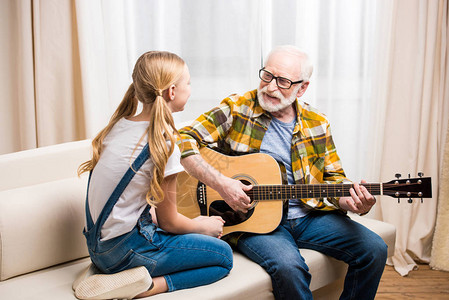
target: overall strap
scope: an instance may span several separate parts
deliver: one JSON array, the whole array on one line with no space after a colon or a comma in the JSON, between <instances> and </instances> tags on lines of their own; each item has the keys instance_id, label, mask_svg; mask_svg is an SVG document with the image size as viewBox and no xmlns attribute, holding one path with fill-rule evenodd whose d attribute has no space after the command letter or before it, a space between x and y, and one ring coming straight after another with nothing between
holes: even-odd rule
<instances>
[{"instance_id":1,"label":"overall strap","mask_svg":"<svg viewBox=\"0 0 449 300\"><path fill-rule=\"evenodd\" d=\"M122 178L112 193L102 210L97 220L96 225L98 231L101 229L106 220L109 216L114 206L129 183L137 172L149 157L149 147L148 142L144 147L139 155L135 160L132 165L127 171ZM87 223L90 219L91 224L88 223L88 226L93 226L94 224L91 217L87 197L86 198L86 211ZM90 230L91 227L88 227L87 230ZM89 179L90 182L90 176Z\"/></svg>"},{"instance_id":2,"label":"overall strap","mask_svg":"<svg viewBox=\"0 0 449 300\"><path fill-rule=\"evenodd\" d=\"M86 223L87 226L86 231L90 230L94 225L90 212L90 210L88 200L88 194L90 183L91 176L92 174L92 169L89 173L88 181L87 184L87 188L85 205Z\"/></svg>"}]
</instances>

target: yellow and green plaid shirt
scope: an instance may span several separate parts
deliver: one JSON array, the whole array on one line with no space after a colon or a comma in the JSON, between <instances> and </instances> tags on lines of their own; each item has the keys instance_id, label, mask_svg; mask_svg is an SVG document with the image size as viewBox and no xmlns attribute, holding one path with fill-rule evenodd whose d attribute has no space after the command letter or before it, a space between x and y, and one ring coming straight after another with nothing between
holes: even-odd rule
<instances>
[{"instance_id":1,"label":"yellow and green plaid shirt","mask_svg":"<svg viewBox=\"0 0 449 300\"><path fill-rule=\"evenodd\" d=\"M259 152L264 135L271 121L271 115L263 110L257 100L257 90L253 90L241 96L234 94L223 100L219 106L201 115L190 125L179 130L182 138L182 158L195 154L199 154L199 148L206 146L212 146L218 148L223 153L230 155L238 155ZM328 118L306 103L296 101L297 120L295 125L291 144L292 166L293 175L296 183L305 183L309 184L320 183L340 183L347 180L341 165L331 134ZM337 199L301 199L306 208L322 210L333 210L339 207Z\"/></svg>"}]
</instances>

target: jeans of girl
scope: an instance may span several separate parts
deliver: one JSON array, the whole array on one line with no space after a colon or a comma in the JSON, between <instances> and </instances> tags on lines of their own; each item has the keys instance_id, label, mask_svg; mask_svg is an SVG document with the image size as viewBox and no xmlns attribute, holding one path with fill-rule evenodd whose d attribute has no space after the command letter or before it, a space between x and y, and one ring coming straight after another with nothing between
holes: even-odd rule
<instances>
[{"instance_id":1,"label":"jeans of girl","mask_svg":"<svg viewBox=\"0 0 449 300\"><path fill-rule=\"evenodd\" d=\"M165 232L151 223L151 216L147 208L141 216L137 225L132 231L124 235L105 241L97 240L95 247L89 247L89 254L94 264L105 273L114 273L144 265L153 277L164 276L168 285L169 291L183 289L212 283L226 276L232 268L233 261L231 248L227 243L219 239L200 234L192 234L176 235Z\"/></svg>"}]
</instances>

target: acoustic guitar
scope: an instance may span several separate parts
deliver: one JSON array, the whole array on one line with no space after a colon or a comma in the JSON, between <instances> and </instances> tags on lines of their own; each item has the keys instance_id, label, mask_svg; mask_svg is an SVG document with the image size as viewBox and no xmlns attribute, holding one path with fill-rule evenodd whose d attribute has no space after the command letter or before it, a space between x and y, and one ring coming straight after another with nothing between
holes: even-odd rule
<instances>
[{"instance_id":1,"label":"acoustic guitar","mask_svg":"<svg viewBox=\"0 0 449 300\"><path fill-rule=\"evenodd\" d=\"M300 184L290 185L282 184L282 175L279 165L276 160L267 154L257 153L240 156L227 156L208 148L203 148L200 153L206 161L224 175L254 186L247 194L251 199L251 207L247 213L237 212L231 209L216 191L191 176L186 172L178 173L177 190L177 203L178 211L187 217L194 218L200 215L210 216L217 215L222 217L225 221L223 236L233 232L267 233L273 231L279 224L282 217L284 201L291 199L299 199L341 197L350 196L349 190L354 185L350 184ZM397 179L384 183L362 183L372 195L386 195L397 198L409 198L410 203L412 198L432 198L431 177L422 177L422 173L419 173L420 177L416 178L400 179L397 173Z\"/></svg>"}]
</instances>

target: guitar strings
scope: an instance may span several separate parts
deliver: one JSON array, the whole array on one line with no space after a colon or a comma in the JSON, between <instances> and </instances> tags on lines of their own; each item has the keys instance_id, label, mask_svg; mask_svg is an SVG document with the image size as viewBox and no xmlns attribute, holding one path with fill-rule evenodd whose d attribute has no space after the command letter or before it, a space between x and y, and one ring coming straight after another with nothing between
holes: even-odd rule
<instances>
[{"instance_id":1,"label":"guitar strings","mask_svg":"<svg viewBox=\"0 0 449 300\"><path fill-rule=\"evenodd\" d=\"M280 195L285 198L314 198L326 196L329 197L329 193L333 196L350 196L349 190L354 186L351 184L303 184L301 185L255 185L253 190L249 191L247 195L252 195L256 200L260 200L274 198L275 200L278 195ZM392 191L388 189L394 188L394 191L401 192L401 187L409 187L413 185L421 185L417 183L410 183L398 184L394 183L374 184L366 183L361 185L365 186L370 193L374 193L376 195L380 195L381 191L388 192Z\"/></svg>"}]
</instances>

